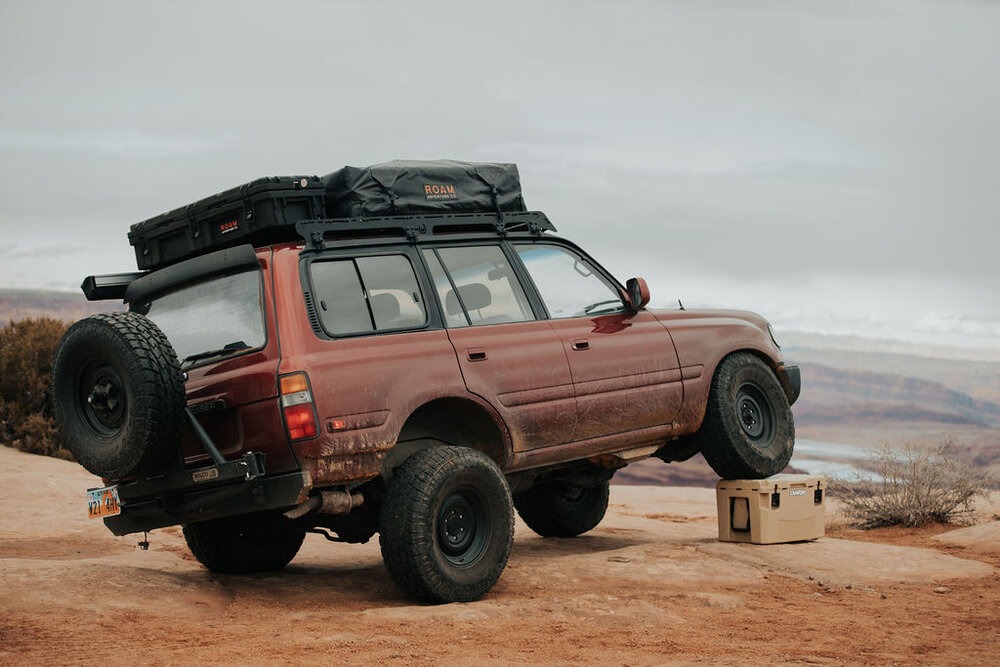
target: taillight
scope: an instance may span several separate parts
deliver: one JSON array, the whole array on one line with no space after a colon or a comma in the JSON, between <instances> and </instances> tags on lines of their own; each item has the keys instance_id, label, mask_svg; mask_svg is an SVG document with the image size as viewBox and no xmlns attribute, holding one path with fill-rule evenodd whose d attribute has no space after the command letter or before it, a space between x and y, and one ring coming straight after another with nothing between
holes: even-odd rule
<instances>
[{"instance_id":1,"label":"taillight","mask_svg":"<svg viewBox=\"0 0 1000 667\"><path fill-rule=\"evenodd\" d=\"M315 437L318 432L318 420L309 382L307 375L303 372L298 372L279 377L280 403L288 436L291 441L297 441Z\"/></svg>"}]
</instances>

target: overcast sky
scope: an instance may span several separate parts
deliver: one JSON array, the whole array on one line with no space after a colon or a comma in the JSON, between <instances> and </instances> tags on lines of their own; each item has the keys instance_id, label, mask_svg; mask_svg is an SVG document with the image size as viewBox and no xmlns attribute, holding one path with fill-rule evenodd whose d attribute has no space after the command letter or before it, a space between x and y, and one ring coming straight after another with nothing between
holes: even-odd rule
<instances>
[{"instance_id":1,"label":"overcast sky","mask_svg":"<svg viewBox=\"0 0 1000 667\"><path fill-rule=\"evenodd\" d=\"M75 289L86 274L135 269L126 234L129 224L259 176L284 174L324 174L346 164L360 166L397 158L517 161L528 206L546 211L562 234L575 239L623 279L638 273L650 281L655 303L753 307L782 328L1000 348L1000 3L963 1L697 2L58 2L2 0L0 10L0 287Z\"/></svg>"}]
</instances>

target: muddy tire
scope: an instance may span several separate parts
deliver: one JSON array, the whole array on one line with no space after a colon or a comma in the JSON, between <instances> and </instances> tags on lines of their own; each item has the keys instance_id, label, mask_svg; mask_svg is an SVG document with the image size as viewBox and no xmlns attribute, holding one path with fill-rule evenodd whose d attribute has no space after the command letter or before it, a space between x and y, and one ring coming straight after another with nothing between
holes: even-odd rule
<instances>
[{"instance_id":1,"label":"muddy tire","mask_svg":"<svg viewBox=\"0 0 1000 667\"><path fill-rule=\"evenodd\" d=\"M513 510L506 480L494 462L481 452L459 447L439 447L414 453L395 470L380 511L380 546L385 565L392 579L410 595L427 602L466 602L480 599L492 588L505 568L513 542Z\"/></svg>"},{"instance_id":2,"label":"muddy tire","mask_svg":"<svg viewBox=\"0 0 1000 667\"><path fill-rule=\"evenodd\" d=\"M718 368L712 382L705 419L699 433L702 454L715 472L723 479L761 479L778 473L787 466L792 455L794 443L794 423L787 397L772 370L760 359L749 353L737 353L725 358Z\"/></svg>"},{"instance_id":3,"label":"muddy tire","mask_svg":"<svg viewBox=\"0 0 1000 667\"><path fill-rule=\"evenodd\" d=\"M174 350L164 334L153 322L138 313L122 312L95 315L77 322L67 330L56 352L53 369L53 405L56 422L66 447L84 468L101 477L115 479L152 472L168 465L178 458L177 442L184 418L185 396L183 379Z\"/></svg>"},{"instance_id":4,"label":"muddy tire","mask_svg":"<svg viewBox=\"0 0 1000 667\"><path fill-rule=\"evenodd\" d=\"M283 516L272 513L256 513L183 525L183 534L190 550L200 563L213 572L231 574L242 574L280 570L294 558L303 543L305 531L291 527Z\"/></svg>"},{"instance_id":5,"label":"muddy tire","mask_svg":"<svg viewBox=\"0 0 1000 667\"><path fill-rule=\"evenodd\" d=\"M543 537L573 537L587 532L596 527L605 516L609 498L609 482L605 481L597 486L588 487L557 480L539 482L525 491L514 494L513 503L519 515L532 530Z\"/></svg>"}]
</instances>

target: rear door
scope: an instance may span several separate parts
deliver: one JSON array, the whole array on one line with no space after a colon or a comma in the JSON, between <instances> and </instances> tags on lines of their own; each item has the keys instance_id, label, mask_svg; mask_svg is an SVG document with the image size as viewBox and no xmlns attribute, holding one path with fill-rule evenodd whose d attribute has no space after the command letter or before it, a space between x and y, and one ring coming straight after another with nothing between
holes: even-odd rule
<instances>
[{"instance_id":1,"label":"rear door","mask_svg":"<svg viewBox=\"0 0 1000 667\"><path fill-rule=\"evenodd\" d=\"M192 412L223 454L230 459L249 451L266 452L269 472L293 469L296 463L284 439L274 400L277 394L275 379L278 357L277 339L273 318L266 317L264 295L267 291L269 275L255 263L238 271L198 278L171 290L131 304L131 309L152 319L168 337L188 378L186 385L187 401ZM180 445L187 463L205 462L209 457L190 429L184 428Z\"/></svg>"},{"instance_id":2,"label":"rear door","mask_svg":"<svg viewBox=\"0 0 1000 667\"><path fill-rule=\"evenodd\" d=\"M572 379L563 345L546 320L537 319L523 288L511 267L511 262L499 243L426 249L423 254L441 304L448 332L468 389L491 403L501 414L510 431L515 452L568 442L576 439L574 426L576 411Z\"/></svg>"},{"instance_id":3,"label":"rear door","mask_svg":"<svg viewBox=\"0 0 1000 667\"><path fill-rule=\"evenodd\" d=\"M568 358L577 404L575 439L580 440L671 424L682 403L682 383L676 352L668 331L649 312L628 310L616 285L588 258L571 247L545 242L515 243L515 249L551 319L551 324Z\"/></svg>"}]
</instances>

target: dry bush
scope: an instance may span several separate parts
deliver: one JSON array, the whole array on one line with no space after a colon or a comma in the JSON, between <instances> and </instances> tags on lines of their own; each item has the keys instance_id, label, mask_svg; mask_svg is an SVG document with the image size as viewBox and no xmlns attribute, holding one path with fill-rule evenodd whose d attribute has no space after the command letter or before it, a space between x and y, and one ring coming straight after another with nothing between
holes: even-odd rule
<instances>
[{"instance_id":1,"label":"dry bush","mask_svg":"<svg viewBox=\"0 0 1000 667\"><path fill-rule=\"evenodd\" d=\"M872 458L873 467L880 480L859 475L856 482L837 482L832 490L845 504L844 513L854 526L864 528L873 528L895 525L911 527L932 523L950 523L968 521L974 511L973 502L977 496L985 496L995 482L987 472L976 470L956 459L953 442L947 441L930 450L907 445L898 450L885 446L875 452Z\"/></svg>"},{"instance_id":2,"label":"dry bush","mask_svg":"<svg viewBox=\"0 0 1000 667\"><path fill-rule=\"evenodd\" d=\"M51 411L51 374L54 353L66 328L66 323L50 318L38 318L9 323L0 330L0 442L24 451L70 459L69 452L61 446Z\"/></svg>"}]
</instances>

